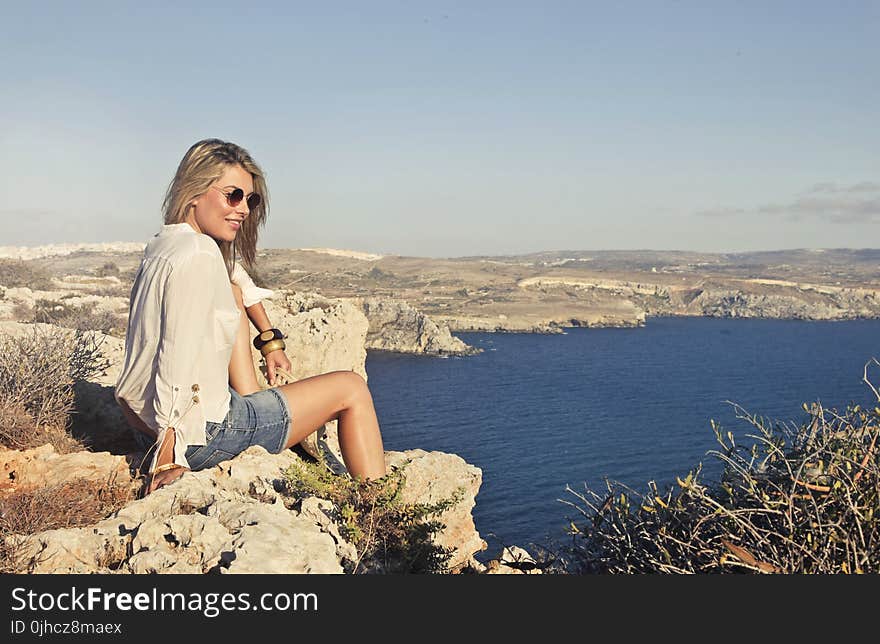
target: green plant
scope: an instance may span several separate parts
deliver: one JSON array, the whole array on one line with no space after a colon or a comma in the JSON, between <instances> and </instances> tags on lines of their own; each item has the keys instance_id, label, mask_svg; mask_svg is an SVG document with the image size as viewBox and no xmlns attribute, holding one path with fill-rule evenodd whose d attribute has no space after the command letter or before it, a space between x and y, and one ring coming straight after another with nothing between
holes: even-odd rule
<instances>
[{"instance_id":1,"label":"green plant","mask_svg":"<svg viewBox=\"0 0 880 644\"><path fill-rule=\"evenodd\" d=\"M402 468L394 470L380 480L366 481L332 474L320 463L303 461L290 467L285 473L286 485L285 494L297 500L307 496L315 496L332 501L337 509L341 535L354 544L359 556L352 564L350 572L417 573L441 573L445 571L453 550L435 544L433 537L446 528L436 517L463 499L463 490L457 490L452 497L433 504L405 504L401 500L404 479Z\"/></svg>"},{"instance_id":2,"label":"green plant","mask_svg":"<svg viewBox=\"0 0 880 644\"><path fill-rule=\"evenodd\" d=\"M724 470L718 481L702 483L699 466L663 493L652 480L644 494L608 480L602 493L587 488L584 494L569 489L579 500L573 504L586 520L569 525L572 538L568 564L572 572L631 573L656 572L690 573L727 572L786 573L880 573L880 463L877 444L880 431L880 406L869 411L852 404L841 414L817 404L803 406L810 420L797 427L770 423L736 406L737 416L758 431L746 436L756 441L748 447L738 444L733 434L712 423L720 449L709 453L723 462ZM867 379L867 364L864 378L880 402L880 395Z\"/></svg>"}]
</instances>

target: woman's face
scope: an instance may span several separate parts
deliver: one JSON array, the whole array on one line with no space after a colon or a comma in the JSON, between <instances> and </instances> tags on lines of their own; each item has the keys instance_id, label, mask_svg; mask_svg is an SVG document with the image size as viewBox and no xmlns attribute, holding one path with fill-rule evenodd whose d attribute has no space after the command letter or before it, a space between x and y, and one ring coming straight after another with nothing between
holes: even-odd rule
<instances>
[{"instance_id":1,"label":"woman's face","mask_svg":"<svg viewBox=\"0 0 880 644\"><path fill-rule=\"evenodd\" d=\"M227 167L223 175L209 187L207 191L192 201L195 207L190 210L186 220L197 232L205 234L219 241L233 242L241 225L249 213L247 198L254 190L252 175L240 166L236 165ZM246 195L236 207L230 206L226 196L237 188L241 188Z\"/></svg>"}]
</instances>

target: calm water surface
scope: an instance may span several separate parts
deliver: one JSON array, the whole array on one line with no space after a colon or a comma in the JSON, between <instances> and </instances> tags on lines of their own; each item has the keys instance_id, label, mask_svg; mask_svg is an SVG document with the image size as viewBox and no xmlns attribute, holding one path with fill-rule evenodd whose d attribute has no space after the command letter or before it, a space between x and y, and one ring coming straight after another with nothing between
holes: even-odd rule
<instances>
[{"instance_id":1,"label":"calm water surface","mask_svg":"<svg viewBox=\"0 0 880 644\"><path fill-rule=\"evenodd\" d=\"M749 411L778 421L800 423L805 417L801 403L813 401L842 409L849 402L872 403L871 392L862 381L864 364L873 356L880 356L880 320L825 322L691 318L651 318L643 329L568 329L566 335L455 333L466 343L486 350L478 356L447 359L369 351L366 367L386 449L395 451L417 448L455 453L482 470L483 480L473 513L477 529L490 547L477 557L484 561L497 554L502 545L548 544L564 535L564 526L579 513L561 501L577 501L566 488L601 487L605 476L641 490L652 479L664 485L702 461L707 477L721 470L717 461L705 453L717 446L709 419L740 435L752 430L725 401L734 401Z\"/></svg>"}]
</instances>

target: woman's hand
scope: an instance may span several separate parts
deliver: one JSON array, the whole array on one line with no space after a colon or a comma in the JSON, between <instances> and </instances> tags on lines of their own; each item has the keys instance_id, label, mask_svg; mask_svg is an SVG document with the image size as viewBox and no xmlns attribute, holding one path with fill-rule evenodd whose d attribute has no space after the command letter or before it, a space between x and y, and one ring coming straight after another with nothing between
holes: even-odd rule
<instances>
[{"instance_id":1,"label":"woman's hand","mask_svg":"<svg viewBox=\"0 0 880 644\"><path fill-rule=\"evenodd\" d=\"M292 364L282 349L279 349L271 352L264 357L266 365L267 375L267 379L270 386L275 386L276 371L276 367L278 367L289 372Z\"/></svg>"},{"instance_id":2,"label":"woman's hand","mask_svg":"<svg viewBox=\"0 0 880 644\"><path fill-rule=\"evenodd\" d=\"M184 472L189 471L186 467L178 465L174 468L156 473L152 475L150 482L144 494L148 495L160 488L171 483L180 477Z\"/></svg>"},{"instance_id":3,"label":"woman's hand","mask_svg":"<svg viewBox=\"0 0 880 644\"><path fill-rule=\"evenodd\" d=\"M174 465L175 430L171 426L166 433L162 444L159 448L159 454L156 465L156 468L151 475L150 481L144 493L145 496L164 486L169 484L181 476L181 475L189 469L180 465Z\"/></svg>"}]
</instances>

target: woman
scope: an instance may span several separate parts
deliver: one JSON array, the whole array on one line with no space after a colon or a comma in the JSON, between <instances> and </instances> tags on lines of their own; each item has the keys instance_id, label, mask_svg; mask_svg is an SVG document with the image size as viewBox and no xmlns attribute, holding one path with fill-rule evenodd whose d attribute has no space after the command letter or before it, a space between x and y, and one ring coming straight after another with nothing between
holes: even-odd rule
<instances>
[{"instance_id":1,"label":"woman","mask_svg":"<svg viewBox=\"0 0 880 644\"><path fill-rule=\"evenodd\" d=\"M271 329L264 310L252 301L261 295L237 260L252 268L259 227L263 225L268 211L267 189L263 172L243 147L216 139L207 139L194 144L184 156L169 187L163 206L165 224L147 245L132 289L123 368L116 384L115 396L132 427L149 436L153 450L147 494L177 479L184 471L209 468L257 443L275 454L296 444L329 420L337 419L341 452L350 474L365 481L385 476L383 445L372 398L364 379L352 371L335 371L261 391L253 365L248 313L262 332L252 342L265 355L270 384L274 383L274 366L288 366L281 331Z\"/></svg>"}]
</instances>

